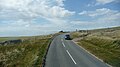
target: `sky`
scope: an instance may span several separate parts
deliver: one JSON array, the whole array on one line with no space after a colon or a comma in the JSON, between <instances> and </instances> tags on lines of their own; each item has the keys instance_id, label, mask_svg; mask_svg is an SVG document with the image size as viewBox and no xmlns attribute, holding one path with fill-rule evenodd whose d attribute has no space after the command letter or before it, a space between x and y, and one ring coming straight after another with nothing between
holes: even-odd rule
<instances>
[{"instance_id":1,"label":"sky","mask_svg":"<svg viewBox=\"0 0 120 67\"><path fill-rule=\"evenodd\" d=\"M66 31L73 31L77 29L80 30L86 29L85 30L102 28L106 28L111 27L120 26L120 0L0 0L0 37L13 36L27 36L40 35L44 35L53 33L57 32L61 30Z\"/></svg>"}]
</instances>

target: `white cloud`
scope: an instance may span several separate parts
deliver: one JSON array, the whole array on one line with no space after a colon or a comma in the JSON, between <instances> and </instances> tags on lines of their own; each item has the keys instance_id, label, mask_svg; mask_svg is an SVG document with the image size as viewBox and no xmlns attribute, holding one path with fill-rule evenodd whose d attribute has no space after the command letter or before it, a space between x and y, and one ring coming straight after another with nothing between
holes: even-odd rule
<instances>
[{"instance_id":1,"label":"white cloud","mask_svg":"<svg viewBox=\"0 0 120 67\"><path fill-rule=\"evenodd\" d=\"M118 22L112 22L108 21L110 22L103 21L105 22L101 21L96 21L98 20L90 21L82 21L78 20L80 21L71 21L71 23L70 24L75 28L72 30L77 29L81 29L79 30L85 29L83 30L89 29L87 30L92 29L94 29L97 28L95 29L100 28L106 28L111 27L120 26L120 23Z\"/></svg>"},{"instance_id":2,"label":"white cloud","mask_svg":"<svg viewBox=\"0 0 120 67\"><path fill-rule=\"evenodd\" d=\"M49 0L43 0L45 1L41 0L8 0L10 1L6 0L0 0L0 10L1 8L0 14L0 16L1 14L0 19L10 19L17 20L21 19L26 20L31 20L37 17L42 17L46 19L47 18L54 18L52 19L57 18L61 18L59 19L63 18L68 17L74 14L76 12L74 12L67 10L64 8L62 6L64 0L51 0L53 1ZM56 4L57 2L57 6Z\"/></svg>"},{"instance_id":3,"label":"white cloud","mask_svg":"<svg viewBox=\"0 0 120 67\"><path fill-rule=\"evenodd\" d=\"M79 15L84 15L92 17L100 16L104 16L107 15L105 16L110 15L108 16L113 15L115 15L113 14L118 13L118 11L112 10L105 8L100 8L102 9L97 9L94 11L84 11L79 13Z\"/></svg>"},{"instance_id":4,"label":"white cloud","mask_svg":"<svg viewBox=\"0 0 120 67\"><path fill-rule=\"evenodd\" d=\"M115 23L119 23L120 26L120 21L119 16L120 18L120 12L112 12L114 13L109 13L105 15L104 15L97 19L98 22L103 22L107 23L108 22L112 22L114 24Z\"/></svg>"},{"instance_id":5,"label":"white cloud","mask_svg":"<svg viewBox=\"0 0 120 67\"><path fill-rule=\"evenodd\" d=\"M72 21L71 23L77 26L78 25L82 27L82 25L84 29L84 27L87 28L99 28L111 26L120 26L120 21L119 16L120 18L120 12L116 10L113 10L105 8L100 8L102 9L97 9L94 11L84 11L79 13L80 16L85 16L89 18L89 20L87 21Z\"/></svg>"},{"instance_id":6,"label":"white cloud","mask_svg":"<svg viewBox=\"0 0 120 67\"><path fill-rule=\"evenodd\" d=\"M0 0L0 6L2 10L12 10L12 11L17 13L15 14L19 13L23 13L24 14L32 17L37 16L54 17L52 16L59 17L57 16L61 17L65 17L73 14L73 12L69 11L62 7L60 6L64 5L63 2L65 0L52 0L54 1L46 0L42 1L44 0L33 0L35 1L31 0ZM54 5L52 4L57 3L57 6L56 4Z\"/></svg>"},{"instance_id":7,"label":"white cloud","mask_svg":"<svg viewBox=\"0 0 120 67\"><path fill-rule=\"evenodd\" d=\"M116 1L117 0L96 0L97 3L95 4L104 4L102 5L109 3Z\"/></svg>"},{"instance_id":8,"label":"white cloud","mask_svg":"<svg viewBox=\"0 0 120 67\"><path fill-rule=\"evenodd\" d=\"M87 4L88 7L92 7L100 5L103 5L111 3L120 3L120 0L95 0L95 3L94 1L90 3Z\"/></svg>"},{"instance_id":9,"label":"white cloud","mask_svg":"<svg viewBox=\"0 0 120 67\"><path fill-rule=\"evenodd\" d=\"M62 26L65 26L67 22L68 21L64 19L74 14L75 12L67 10L64 7L64 3L62 3L66 0L0 0L0 22L1 20L6 23L4 23L1 25L0 26L0 31L3 31L4 33L8 31L14 30L14 32L18 33L18 32L22 34L24 33L24 32L21 31L24 31L29 30L29 32L32 31L30 32L44 31L48 32L46 31L51 32L47 30L51 30L53 31L63 29ZM41 18L46 20L49 22L47 22L48 24L41 25L41 24L37 23L34 21L33 20L37 18ZM3 28L4 30L4 31L2 30ZM41 23L41 21L39 22ZM25 34L26 33L27 33L26 31Z\"/></svg>"},{"instance_id":10,"label":"white cloud","mask_svg":"<svg viewBox=\"0 0 120 67\"><path fill-rule=\"evenodd\" d=\"M56 0L59 7L60 6L64 6L63 2L66 0Z\"/></svg>"},{"instance_id":11,"label":"white cloud","mask_svg":"<svg viewBox=\"0 0 120 67\"><path fill-rule=\"evenodd\" d=\"M79 13L79 15L83 15L87 14L87 11L83 11Z\"/></svg>"}]
</instances>

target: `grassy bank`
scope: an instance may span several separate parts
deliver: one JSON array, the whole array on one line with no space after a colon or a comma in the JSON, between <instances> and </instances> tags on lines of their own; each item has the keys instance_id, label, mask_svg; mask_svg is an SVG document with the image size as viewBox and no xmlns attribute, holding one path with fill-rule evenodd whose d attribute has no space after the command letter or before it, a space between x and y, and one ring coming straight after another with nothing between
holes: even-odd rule
<instances>
[{"instance_id":1,"label":"grassy bank","mask_svg":"<svg viewBox=\"0 0 120 67\"><path fill-rule=\"evenodd\" d=\"M78 44L85 48L95 55L100 58L105 62L115 67L120 67L120 40L116 40L110 39L103 37L88 37L86 38L85 38L81 40L80 40Z\"/></svg>"},{"instance_id":2,"label":"grassy bank","mask_svg":"<svg viewBox=\"0 0 120 67\"><path fill-rule=\"evenodd\" d=\"M86 36L79 36L83 33L85 32L80 33L82 32L77 33L77 35L80 35L75 38L79 38L81 39L77 40L77 43L81 46L88 50L90 52L95 55L101 59L105 62L113 66L114 67L120 67L120 34L119 36L120 32L120 27L116 27L118 28L116 29L117 28L105 29L91 30L87 32L91 34L89 34Z\"/></svg>"},{"instance_id":3,"label":"grassy bank","mask_svg":"<svg viewBox=\"0 0 120 67\"><path fill-rule=\"evenodd\" d=\"M42 59L45 53L49 42L50 42L51 36L43 36L45 37L41 36L36 36L34 37L27 37L22 43L18 44L13 44L4 46L0 46L0 67L35 67L33 66L37 67L40 67L42 63Z\"/></svg>"}]
</instances>

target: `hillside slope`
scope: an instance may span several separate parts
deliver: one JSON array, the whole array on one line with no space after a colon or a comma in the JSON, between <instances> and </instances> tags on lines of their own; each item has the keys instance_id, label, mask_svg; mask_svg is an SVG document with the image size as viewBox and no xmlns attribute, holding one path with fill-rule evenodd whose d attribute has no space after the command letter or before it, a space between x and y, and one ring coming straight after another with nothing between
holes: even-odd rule
<instances>
[{"instance_id":1,"label":"hillside slope","mask_svg":"<svg viewBox=\"0 0 120 67\"><path fill-rule=\"evenodd\" d=\"M46 51L47 47L50 42L51 36L36 36L34 37L29 37L25 38L23 42L18 44L12 44L6 45L4 46L0 45L0 67L39 67L41 66L43 57Z\"/></svg>"},{"instance_id":2,"label":"hillside slope","mask_svg":"<svg viewBox=\"0 0 120 67\"><path fill-rule=\"evenodd\" d=\"M93 54L100 58L105 62L115 67L120 67L120 27L116 27L114 28L98 29L94 30L90 30L84 31L86 30L77 32L72 32L71 35L74 39L72 40L75 40L78 44L86 49Z\"/></svg>"}]
</instances>

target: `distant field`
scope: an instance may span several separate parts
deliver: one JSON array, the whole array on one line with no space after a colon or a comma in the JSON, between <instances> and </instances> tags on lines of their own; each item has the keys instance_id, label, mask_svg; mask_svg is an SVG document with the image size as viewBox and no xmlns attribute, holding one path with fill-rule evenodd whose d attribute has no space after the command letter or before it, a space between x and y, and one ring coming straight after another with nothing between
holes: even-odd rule
<instances>
[{"instance_id":1,"label":"distant field","mask_svg":"<svg viewBox=\"0 0 120 67\"><path fill-rule=\"evenodd\" d=\"M24 39L24 41L22 43L18 44L13 44L4 46L0 46L0 67L40 67L42 64L42 60L47 48L48 44L50 43L51 35L47 36L41 36L25 37L17 37L19 38L15 37L16 38L12 37L14 38L10 37L10 38L8 37L4 38L0 38L1 41L12 39L17 39L15 38L20 39Z\"/></svg>"},{"instance_id":2,"label":"distant field","mask_svg":"<svg viewBox=\"0 0 120 67\"><path fill-rule=\"evenodd\" d=\"M23 39L27 39L32 37L33 36L29 37L0 37L0 42L10 40Z\"/></svg>"},{"instance_id":3,"label":"distant field","mask_svg":"<svg viewBox=\"0 0 120 67\"><path fill-rule=\"evenodd\" d=\"M42 39L46 37L46 35L43 36L43 35L39 36L27 36L15 37L0 37L0 42L3 41L11 40L22 39L26 39L38 37Z\"/></svg>"},{"instance_id":4,"label":"distant field","mask_svg":"<svg viewBox=\"0 0 120 67\"><path fill-rule=\"evenodd\" d=\"M86 32L87 31L81 32L82 31L78 32L75 32L71 33L71 36L75 39L73 40L77 39L77 41L78 44L83 47L89 51L93 54L100 58L105 62L115 67L120 67L120 27L116 27L114 28L101 29L93 30L89 30ZM80 38L78 39L76 38Z\"/></svg>"},{"instance_id":5,"label":"distant field","mask_svg":"<svg viewBox=\"0 0 120 67\"><path fill-rule=\"evenodd\" d=\"M0 37L0 42L3 41L15 39L19 39L15 37Z\"/></svg>"}]
</instances>

